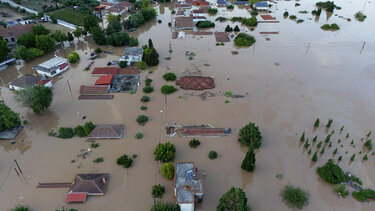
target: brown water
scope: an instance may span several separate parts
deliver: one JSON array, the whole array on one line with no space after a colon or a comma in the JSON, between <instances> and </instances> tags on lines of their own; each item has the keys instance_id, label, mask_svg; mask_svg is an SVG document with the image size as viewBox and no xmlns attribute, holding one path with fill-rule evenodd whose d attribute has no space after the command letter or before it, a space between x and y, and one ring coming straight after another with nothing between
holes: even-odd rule
<instances>
[{"instance_id":1,"label":"brown water","mask_svg":"<svg viewBox=\"0 0 375 211\"><path fill-rule=\"evenodd\" d=\"M97 47L90 39L73 44L67 49L67 53L74 49L81 55L81 61L56 80L54 86L54 100L50 111L39 117L15 104L12 92L8 89L1 89L1 96L8 104L30 122L16 139L17 143L12 145L5 141L0 142L0 210L6 210L18 203L27 204L34 210L53 210L60 207L65 202L67 189L36 189L37 182L72 182L75 173L110 172L109 186L105 196L97 197L90 196L85 204L76 204L67 206L80 210L149 210L153 203L151 186L158 183L165 185L167 191L162 201L173 201L173 182L167 181L160 174L160 164L154 160L153 150L158 142L172 141L177 147L176 161L194 161L198 168L208 173L203 182L205 191L203 204L196 206L197 210L214 210L221 195L234 185L244 189L254 210L289 210L282 202L278 192L287 182L302 187L310 193L310 202L305 210L375 210L374 203L360 203L352 198L338 199L333 191L333 187L322 181L316 173L316 168L331 158L333 149L340 147L335 159L342 155L344 159L340 163L344 170L354 173L362 179L365 187L374 188L374 156L369 156L369 161L363 162L358 152L363 151L360 139L375 127L374 91L374 59L375 52L374 31L374 4L367 2L364 13L369 17L362 24L353 19L354 13L363 8L364 2L335 1L344 9L335 11L328 20L324 11L318 21L309 14L298 14L299 10L313 10L314 1L301 2L301 7L294 8L295 1L280 2L271 9L280 23L260 23L253 32L243 27L256 38L255 48L234 48L232 42L217 47L214 36L196 36L188 35L182 40L171 40L171 34L167 24L170 20L170 5L155 7L164 14L158 16L162 24L152 21L133 33L143 46L151 37L160 55L160 65L151 69L155 72L149 75L147 70L141 74L142 83L146 77L152 78L155 92L150 95L151 101L147 103L148 111L142 111L138 108L143 104L139 100L143 94L140 89L135 95L116 94L113 101L77 101L81 84L93 84L95 80L84 68L89 62L87 58L90 52ZM65 140L48 137L47 132L62 126L75 126L89 120L97 124L125 124L125 134L121 140L99 141L100 145L84 159L77 157L81 149L87 150L91 144L80 138ZM203 101L196 96L181 98L177 96L198 95L202 92L180 91L167 97L167 104L158 90L165 83L161 76L170 70L180 76L188 72L197 72L203 75L215 77L216 88L212 91L218 95ZM188 145L189 138L167 138L164 134L164 124L174 122L185 124L211 124L217 127L230 127L235 131L231 136L216 138L200 137L201 145L196 149L190 149ZM247 150L237 142L237 131L250 121L259 125L263 136L262 148L256 152L256 170L252 173L241 171L240 166ZM321 141L327 136L323 128L313 131L313 123L319 116L321 125L325 125L329 117L334 119L331 129L336 129L332 138L333 146L321 156L316 164L311 163L311 157L298 141L303 130L311 141L316 133ZM49 54L21 67L13 66L0 73L8 83L23 74L33 73L32 67L54 56ZM115 165L116 158L125 153L138 155L130 169L126 170ZM115 60L121 55L123 48L104 48L114 53L95 60L94 66L105 66L108 61ZM220 9L218 16L248 16L247 10L237 8L231 12ZM342 28L337 32L324 32L319 27L325 23L337 23ZM290 15L294 14L306 21L300 25L281 16L287 7ZM240 99L230 99L230 104L223 103L228 99L221 94L229 90L247 97ZM150 117L151 121L142 127L135 122L136 116L143 113ZM18 160L28 183L14 172L13 159ZM266 41L260 31L280 31L280 35L269 35L270 41ZM215 160L209 160L207 155L210 150L216 150L220 157ZM185 55L185 51L195 52L196 56L190 61ZM133 137L137 131L144 133L144 139L137 140ZM217 23L215 30L222 31L228 23ZM104 157L104 162L97 165L91 161L98 157ZM356 161L349 163L350 155L357 151ZM351 22L338 18L335 14L351 18ZM341 125L346 125L343 134L338 134ZM67 85L67 80L71 80L72 96ZM356 147L349 146L351 139L355 139ZM276 179L276 174L283 174L283 180ZM346 132L350 132L350 138L344 142ZM342 149L337 143L338 138L342 139ZM239 51L238 55L231 55L232 50ZM364 40L367 44L360 55ZM64 56L63 51L58 51L57 55ZM174 53L169 53L169 43ZM87 116L87 120L82 120L82 116ZM162 59L171 56L169 61Z\"/></svg>"}]
</instances>

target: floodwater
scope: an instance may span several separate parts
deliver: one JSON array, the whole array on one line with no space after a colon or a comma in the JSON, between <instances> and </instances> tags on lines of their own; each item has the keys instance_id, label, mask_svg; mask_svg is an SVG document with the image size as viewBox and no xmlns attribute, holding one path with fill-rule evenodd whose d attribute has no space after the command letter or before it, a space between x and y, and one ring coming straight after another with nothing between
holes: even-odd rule
<instances>
[{"instance_id":1,"label":"floodwater","mask_svg":"<svg viewBox=\"0 0 375 211\"><path fill-rule=\"evenodd\" d=\"M332 186L322 181L316 173L316 168L326 162L329 158L343 156L340 166L360 177L367 188L374 188L375 158L369 153L369 159L363 163L359 151L366 152L360 139L373 129L375 124L374 71L375 66L374 15L374 3L367 2L364 9L367 18L362 24L353 18L354 13L364 8L365 1L334 1L343 8L327 16L324 11L318 21L309 13L314 9L314 1L303 1L299 7L295 7L295 1L279 1L271 10L280 23L261 23L252 31L241 26L256 38L256 45L249 48L234 48L233 42L217 47L214 36L197 36L187 35L185 39L172 40L169 27L171 5L158 5L160 24L154 20L131 34L138 37L142 46L151 38L160 56L160 64L141 74L142 83L136 94L116 94L112 101L77 101L81 84L93 84L95 80L88 71L84 71L89 53L97 47L88 37L86 41L79 41L67 48L67 53L74 49L81 55L81 60L54 82L54 100L50 111L41 116L34 116L31 111L19 107L13 100L13 93L4 87L1 91L1 97L29 123L13 145L3 141L0 145L0 210L6 210L17 204L28 204L33 210L53 210L61 207L65 202L68 189L36 189L37 182L71 182L76 173L106 172L110 174L108 190L104 196L90 196L85 204L73 204L66 207L82 210L149 210L154 201L151 195L151 186L160 183L167 188L162 201L173 201L173 182L164 180L159 171L161 164L153 160L153 151L158 142L172 141L177 147L176 161L192 161L207 174L203 181L205 193L203 203L196 206L196 210L214 210L222 194L234 185L244 189L253 210L290 210L282 202L279 196L280 189L288 183L302 187L310 193L310 201L305 210L311 211L322 210L375 210L374 203L361 203L350 197L342 199L336 197ZM100 146L92 151L85 159L77 157L81 150L88 150L90 143L78 138L64 140L48 137L48 131L64 126L74 127L86 121L92 121L96 124L125 124L125 134L121 140L99 141ZM203 92L180 90L166 98L158 91L165 82L161 76L170 71L180 76L187 74L197 74L215 77L216 88L210 91L217 95L202 101L197 95ZM200 137L201 145L193 150L187 145L190 138L174 137L165 137L164 124L173 122L180 124L211 124L217 127L231 127L235 134L219 138ZM237 142L238 130L250 121L258 124L263 136L262 146L256 153L256 169L252 174L239 169L247 149ZM311 163L311 157L298 141L303 130L311 141L317 133L319 142L325 139L326 133L322 127L315 131L312 126L317 117L324 126L330 117L334 120L330 131L336 129L331 139L333 146L325 151L316 164ZM1 73L6 84L23 74L33 73L32 67L54 55L50 54L22 66L12 66ZM150 94L151 102L141 103L143 80L147 77L152 78L155 92ZM94 66L105 66L108 61L115 60L121 55L123 48L104 48L114 53L95 60ZM116 165L115 160L124 153L138 155L130 169L124 169ZM247 10L237 8L231 12L219 8L218 16L248 16ZM326 23L336 23L342 28L336 32L321 31L320 26ZM152 120L144 126L139 126L134 119L140 114L145 114ZM282 17L286 8L290 15L294 14L305 21L300 24ZM16 176L13 159L18 161L26 179ZM224 97L223 93L230 90L235 94L243 94L245 98L233 99ZM258 33L264 31L280 31L279 35L269 35L270 41ZM209 150L216 150L220 156L215 160L208 160ZM228 23L216 23L215 30L222 31ZM195 53L194 60L189 60L185 54L186 50ZM144 132L144 138L139 140L134 139L135 132ZM104 162L97 165L91 161L98 157L104 157ZM355 162L348 162L354 151L357 155ZM146 112L138 108L143 105L149 106ZM345 124L345 130L339 135L339 128ZM349 23L338 15L353 19ZM333 157L332 150L339 148L337 155ZM308 10L309 14L298 14L302 10ZM281 180L276 178L277 173L284 175ZM67 80L69 81L73 92L69 92ZM346 132L350 132L350 138L345 140ZM238 51L239 55L231 55L233 50ZM352 138L356 147L349 145ZM65 53L60 50L57 54L61 56ZM173 53L168 53L170 45ZM336 144L341 137L342 143ZM171 60L163 59L171 56ZM228 99L231 103L223 103Z\"/></svg>"}]
</instances>

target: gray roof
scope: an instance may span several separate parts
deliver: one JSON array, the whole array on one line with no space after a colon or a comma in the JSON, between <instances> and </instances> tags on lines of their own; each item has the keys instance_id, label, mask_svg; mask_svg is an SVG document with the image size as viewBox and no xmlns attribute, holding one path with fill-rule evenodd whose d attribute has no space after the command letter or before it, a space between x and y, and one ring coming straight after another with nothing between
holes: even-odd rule
<instances>
[{"instance_id":1,"label":"gray roof","mask_svg":"<svg viewBox=\"0 0 375 211\"><path fill-rule=\"evenodd\" d=\"M107 173L94 173L92 174L77 174L72 184L71 188L69 192L78 193L86 192L89 195L94 194L99 194L99 195L103 194L106 190L107 182L108 184L109 174Z\"/></svg>"},{"instance_id":2,"label":"gray roof","mask_svg":"<svg viewBox=\"0 0 375 211\"><path fill-rule=\"evenodd\" d=\"M186 162L188 163L176 163L175 187L177 190L177 203L194 203L194 194L197 193L203 193L203 189L201 181L195 180L194 177L194 163L190 162Z\"/></svg>"},{"instance_id":3,"label":"gray roof","mask_svg":"<svg viewBox=\"0 0 375 211\"><path fill-rule=\"evenodd\" d=\"M133 47L126 47L122 56L124 57L129 56L138 56L143 54L143 48Z\"/></svg>"},{"instance_id":4,"label":"gray roof","mask_svg":"<svg viewBox=\"0 0 375 211\"><path fill-rule=\"evenodd\" d=\"M10 85L19 87L24 88L27 86L31 86L37 83L40 79L38 76L30 75L25 75L21 77L10 83Z\"/></svg>"},{"instance_id":5,"label":"gray roof","mask_svg":"<svg viewBox=\"0 0 375 211\"><path fill-rule=\"evenodd\" d=\"M40 71L49 73L52 72L57 71L55 70L59 69L59 65L64 64L62 63L67 62L67 60L63 58L59 57L55 57L51 59L42 63L35 67L34 68L35 70L39 70Z\"/></svg>"},{"instance_id":6,"label":"gray roof","mask_svg":"<svg viewBox=\"0 0 375 211\"><path fill-rule=\"evenodd\" d=\"M118 139L122 138L124 127L122 124L116 124L112 125L96 125L94 129L92 130L88 136L88 139Z\"/></svg>"}]
</instances>

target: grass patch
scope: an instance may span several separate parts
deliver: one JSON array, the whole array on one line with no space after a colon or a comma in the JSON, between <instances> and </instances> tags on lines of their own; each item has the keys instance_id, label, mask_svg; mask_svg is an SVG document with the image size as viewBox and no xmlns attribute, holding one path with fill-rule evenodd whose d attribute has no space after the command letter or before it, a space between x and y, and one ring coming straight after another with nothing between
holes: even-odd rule
<instances>
[{"instance_id":1,"label":"grass patch","mask_svg":"<svg viewBox=\"0 0 375 211\"><path fill-rule=\"evenodd\" d=\"M56 17L56 18L76 25L83 26L83 19L89 15L73 10L72 8L64 8L62 9L61 9L51 13L50 15L52 15Z\"/></svg>"},{"instance_id":2,"label":"grass patch","mask_svg":"<svg viewBox=\"0 0 375 211\"><path fill-rule=\"evenodd\" d=\"M96 163L100 163L104 161L104 158L102 157L101 157L94 159L93 162Z\"/></svg>"},{"instance_id":3,"label":"grass patch","mask_svg":"<svg viewBox=\"0 0 375 211\"><path fill-rule=\"evenodd\" d=\"M294 187L293 185L289 184L287 184L281 191L280 195L283 199L283 202L289 207L295 210L296 209L301 209L309 203L308 194L306 191L298 187Z\"/></svg>"}]
</instances>

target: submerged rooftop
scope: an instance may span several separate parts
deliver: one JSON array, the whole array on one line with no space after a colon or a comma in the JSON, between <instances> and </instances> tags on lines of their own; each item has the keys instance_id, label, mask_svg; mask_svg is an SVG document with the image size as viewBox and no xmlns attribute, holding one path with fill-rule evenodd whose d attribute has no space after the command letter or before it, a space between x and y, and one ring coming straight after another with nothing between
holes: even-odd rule
<instances>
[{"instance_id":1,"label":"submerged rooftop","mask_svg":"<svg viewBox=\"0 0 375 211\"><path fill-rule=\"evenodd\" d=\"M175 176L176 201L178 203L194 203L195 201L195 195L198 194L203 194L203 186L201 182L202 181L195 180L194 163L192 162L186 162L182 163L176 163Z\"/></svg>"}]
</instances>

